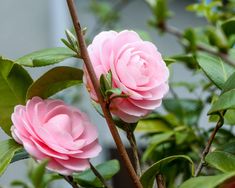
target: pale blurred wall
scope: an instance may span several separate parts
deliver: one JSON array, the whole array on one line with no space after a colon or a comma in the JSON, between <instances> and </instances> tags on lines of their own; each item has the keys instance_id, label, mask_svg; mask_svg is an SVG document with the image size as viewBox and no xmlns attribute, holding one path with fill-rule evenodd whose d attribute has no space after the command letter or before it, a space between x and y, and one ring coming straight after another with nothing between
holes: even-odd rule
<instances>
[{"instance_id":1,"label":"pale blurred wall","mask_svg":"<svg viewBox=\"0 0 235 188\"><path fill-rule=\"evenodd\" d=\"M8 58L16 59L30 52L37 50L54 46L56 44L55 39L59 37L60 34L64 32L64 26L66 23L67 17L61 17L60 20L55 15L60 11L62 15L67 13L64 10L63 1L59 0L0 0L0 54ZM0 186L6 185L14 179L25 179L26 173L25 161L12 164L0 179ZM41 68L39 69L30 70L34 78L38 76L48 68ZM7 138L5 134L0 130L0 140L3 140ZM54 30L62 27L61 32ZM63 5L62 7L59 5Z\"/></svg>"},{"instance_id":2,"label":"pale blurred wall","mask_svg":"<svg viewBox=\"0 0 235 188\"><path fill-rule=\"evenodd\" d=\"M62 44L59 40L63 35L65 29L69 27L70 19L68 15L66 4L64 0L0 0L0 55L15 59L27 53L37 50L50 47L57 46ZM133 0L126 8L121 11L121 20L119 24L120 29L142 29L147 31L161 52L165 55L173 54L181 51L174 37L167 35L159 36L157 31L147 25L147 20L151 17L151 13L143 0ZM199 19L197 19L190 13L183 11L183 7L191 1L179 0L171 0L170 5L175 13L175 17L170 21L172 25L182 28L189 26L194 26L201 25L204 23ZM114 141L111 141L109 133L103 120L97 114L87 102L88 96L84 90L84 98L79 106L88 112L92 120L99 127L100 133L100 140L104 146L112 145ZM26 170L23 162L10 165L10 166L5 174L0 179L0 186L8 184L12 180L16 178L20 179L25 177ZM88 32L94 27L95 19L88 10L88 6L89 0L79 0L78 3L79 17L83 26L88 27ZM174 72L172 79L175 81L188 79L193 80L197 80L197 78L193 78L191 73L185 71L183 66L173 66ZM31 71L32 75L35 79L37 77L48 68L32 69ZM7 137L0 131L0 141ZM185 95L185 91L178 91ZM58 184L54 187L63 187L63 185L58 186Z\"/></svg>"}]
</instances>

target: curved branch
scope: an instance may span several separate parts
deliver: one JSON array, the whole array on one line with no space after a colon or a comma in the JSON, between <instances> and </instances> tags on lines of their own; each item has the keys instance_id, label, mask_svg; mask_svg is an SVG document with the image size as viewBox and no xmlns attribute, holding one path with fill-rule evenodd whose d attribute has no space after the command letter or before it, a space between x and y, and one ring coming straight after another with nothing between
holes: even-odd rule
<instances>
[{"instance_id":1,"label":"curved branch","mask_svg":"<svg viewBox=\"0 0 235 188\"><path fill-rule=\"evenodd\" d=\"M205 158L206 156L209 152L213 141L217 132L222 126L224 123L224 118L223 116L225 112L224 111L221 115L220 113L220 118L217 123L212 133L211 134L209 139L207 143L205 148L202 153L200 162L197 168L195 173L195 177L197 177L200 173L205 163Z\"/></svg>"},{"instance_id":2,"label":"curved branch","mask_svg":"<svg viewBox=\"0 0 235 188\"><path fill-rule=\"evenodd\" d=\"M196 46L198 50L206 52L210 54L218 56L222 58L225 62L226 63L234 67L235 67L235 62L231 59L230 58L227 54L220 52L217 51L212 49L213 48L209 48L204 45L201 44L197 44ZM176 28L168 25L164 25L161 29L166 32L171 34L180 39L183 38L183 35L181 31L180 31Z\"/></svg>"},{"instance_id":3,"label":"curved branch","mask_svg":"<svg viewBox=\"0 0 235 188\"><path fill-rule=\"evenodd\" d=\"M119 153L130 175L133 182L137 188L142 188L142 184L140 182L139 178L136 173L132 165L128 155L124 146L121 139L117 129L113 121L111 114L109 110L108 105L104 100L104 99L100 91L99 83L94 70L88 54L81 27L76 13L76 9L73 0L67 0L68 7L70 12L73 23L77 37L81 52L81 56L84 62L93 85L100 104L110 131L115 142Z\"/></svg>"}]
</instances>

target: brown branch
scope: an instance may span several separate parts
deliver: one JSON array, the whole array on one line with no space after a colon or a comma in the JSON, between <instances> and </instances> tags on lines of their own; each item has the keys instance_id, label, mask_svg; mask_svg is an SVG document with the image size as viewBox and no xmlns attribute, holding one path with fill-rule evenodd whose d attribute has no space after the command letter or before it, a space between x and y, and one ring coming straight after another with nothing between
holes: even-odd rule
<instances>
[{"instance_id":1,"label":"brown branch","mask_svg":"<svg viewBox=\"0 0 235 188\"><path fill-rule=\"evenodd\" d=\"M197 177L200 173L202 169L205 164L205 158L206 156L209 152L213 141L217 132L222 126L224 122L224 120L223 116L225 112L224 111L221 115L220 113L220 118L217 123L212 133L211 134L209 139L207 143L205 148L202 153L200 162L197 168L195 173L195 177Z\"/></svg>"},{"instance_id":2,"label":"brown branch","mask_svg":"<svg viewBox=\"0 0 235 188\"><path fill-rule=\"evenodd\" d=\"M92 164L90 162L90 167L92 171L95 175L102 183L104 186L104 188L110 188L106 183L105 179L102 177L102 176Z\"/></svg>"},{"instance_id":3,"label":"brown branch","mask_svg":"<svg viewBox=\"0 0 235 188\"><path fill-rule=\"evenodd\" d=\"M124 123L126 135L131 147L132 151L135 164L136 173L140 176L142 175L140 174L142 174L140 161L138 149L136 142L135 136L132 130L131 131L129 127L131 126L131 125L127 123Z\"/></svg>"},{"instance_id":4,"label":"brown branch","mask_svg":"<svg viewBox=\"0 0 235 188\"><path fill-rule=\"evenodd\" d=\"M60 175L74 188L79 188L79 187L76 183L76 181L75 183L72 176L68 176Z\"/></svg>"},{"instance_id":5,"label":"brown branch","mask_svg":"<svg viewBox=\"0 0 235 188\"><path fill-rule=\"evenodd\" d=\"M209 48L204 45L200 44L197 44L196 46L198 50L206 52L213 55L221 57L225 62L226 63L234 67L235 67L235 62L226 54L213 49L214 48ZM160 29L175 36L180 39L183 38L183 35L181 31L180 32L177 28L167 25L165 25Z\"/></svg>"},{"instance_id":6,"label":"brown branch","mask_svg":"<svg viewBox=\"0 0 235 188\"><path fill-rule=\"evenodd\" d=\"M158 174L156 177L156 180L158 188L166 188L165 182L164 178L162 174Z\"/></svg>"},{"instance_id":7,"label":"brown branch","mask_svg":"<svg viewBox=\"0 0 235 188\"><path fill-rule=\"evenodd\" d=\"M142 186L138 177L132 165L128 155L124 146L121 139L117 129L114 123L108 107L108 104L105 102L103 97L100 91L99 83L94 70L88 54L81 27L76 13L76 9L73 0L67 0L68 7L70 12L73 23L78 41L80 48L81 52L81 56L84 62L93 85L100 104L110 131L115 142L117 147L117 149L126 167L133 182L137 188L142 188Z\"/></svg>"}]
</instances>

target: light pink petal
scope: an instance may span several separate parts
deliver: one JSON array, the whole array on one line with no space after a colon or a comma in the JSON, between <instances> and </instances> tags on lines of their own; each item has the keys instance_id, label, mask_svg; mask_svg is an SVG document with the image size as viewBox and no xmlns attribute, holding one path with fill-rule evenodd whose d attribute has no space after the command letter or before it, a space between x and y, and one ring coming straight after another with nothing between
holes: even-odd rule
<instances>
[{"instance_id":1,"label":"light pink petal","mask_svg":"<svg viewBox=\"0 0 235 188\"><path fill-rule=\"evenodd\" d=\"M52 171L56 172L63 175L71 175L73 172L73 170L69 169L66 168L59 163L54 159L50 159L48 163L47 168L48 169Z\"/></svg>"},{"instance_id":2,"label":"light pink petal","mask_svg":"<svg viewBox=\"0 0 235 188\"><path fill-rule=\"evenodd\" d=\"M68 159L69 157L64 154L59 153L53 150L54 149L49 147L45 144L37 141L32 138L31 139L32 141L35 145L37 149L45 155L48 156L61 159Z\"/></svg>"},{"instance_id":3,"label":"light pink petal","mask_svg":"<svg viewBox=\"0 0 235 188\"><path fill-rule=\"evenodd\" d=\"M81 120L82 120L82 114L76 111L74 111L72 117L72 129L71 134L74 140L78 138L83 132L85 128Z\"/></svg>"},{"instance_id":4,"label":"light pink petal","mask_svg":"<svg viewBox=\"0 0 235 188\"><path fill-rule=\"evenodd\" d=\"M141 108L140 108L136 106L130 102L129 101L128 99L125 99L123 100L118 104L120 111L124 112L130 115L137 116L143 116L147 114L148 112L148 110ZM116 100L115 98L114 102Z\"/></svg>"},{"instance_id":5,"label":"light pink petal","mask_svg":"<svg viewBox=\"0 0 235 188\"><path fill-rule=\"evenodd\" d=\"M95 140L97 139L98 135L97 128L90 123L91 122L84 121L83 123L86 128L81 136L78 138L79 140L82 139L86 140L86 144L84 145L87 145L91 143Z\"/></svg>"},{"instance_id":6,"label":"light pink petal","mask_svg":"<svg viewBox=\"0 0 235 188\"><path fill-rule=\"evenodd\" d=\"M113 45L114 50L113 50L115 55L116 55L120 52L119 51L124 45L138 41L142 41L142 40L136 32L132 31L125 30L121 32L119 32L114 41L114 45Z\"/></svg>"},{"instance_id":7,"label":"light pink petal","mask_svg":"<svg viewBox=\"0 0 235 188\"><path fill-rule=\"evenodd\" d=\"M150 100L152 101L144 100L130 100L132 99L128 100L134 105L140 108L146 109L149 110L153 110L161 105L162 101L163 100Z\"/></svg>"},{"instance_id":8,"label":"light pink petal","mask_svg":"<svg viewBox=\"0 0 235 188\"><path fill-rule=\"evenodd\" d=\"M68 169L75 171L83 171L89 168L90 167L89 162L87 159L79 159L75 158L71 158L67 160L61 160L55 159L56 161L67 169Z\"/></svg>"},{"instance_id":9,"label":"light pink petal","mask_svg":"<svg viewBox=\"0 0 235 188\"><path fill-rule=\"evenodd\" d=\"M23 144L22 141L21 137L16 128L14 127L16 126L11 126L11 134L15 141L20 144Z\"/></svg>"},{"instance_id":10,"label":"light pink petal","mask_svg":"<svg viewBox=\"0 0 235 188\"><path fill-rule=\"evenodd\" d=\"M42 122L46 122L45 123L51 119L53 117L59 114L67 114L68 116L72 115L69 113L71 113L67 106L63 105L59 105L57 106L56 106L49 111L48 112L44 118L44 121Z\"/></svg>"},{"instance_id":11,"label":"light pink petal","mask_svg":"<svg viewBox=\"0 0 235 188\"><path fill-rule=\"evenodd\" d=\"M118 110L112 111L113 114L117 116L124 121L128 123L133 123L137 122L140 118L140 117L127 114L117 109Z\"/></svg>"},{"instance_id":12,"label":"light pink petal","mask_svg":"<svg viewBox=\"0 0 235 188\"><path fill-rule=\"evenodd\" d=\"M28 139L24 141L23 144L24 147L27 152L32 156L40 160L41 159L47 158L47 156L39 150L37 148L33 142L30 140Z\"/></svg>"},{"instance_id":13,"label":"light pink petal","mask_svg":"<svg viewBox=\"0 0 235 188\"><path fill-rule=\"evenodd\" d=\"M81 153L79 153L77 154L71 156L75 158L81 158L82 160L82 158L86 159L87 158L91 158L95 157L100 153L102 149L97 140L88 145L82 148L83 152Z\"/></svg>"}]
</instances>

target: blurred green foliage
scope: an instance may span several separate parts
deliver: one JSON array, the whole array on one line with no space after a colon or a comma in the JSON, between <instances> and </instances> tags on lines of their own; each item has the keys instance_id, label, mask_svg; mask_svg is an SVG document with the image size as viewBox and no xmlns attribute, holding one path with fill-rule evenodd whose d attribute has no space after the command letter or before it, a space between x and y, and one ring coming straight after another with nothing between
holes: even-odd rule
<instances>
[{"instance_id":1,"label":"blurred green foliage","mask_svg":"<svg viewBox=\"0 0 235 188\"><path fill-rule=\"evenodd\" d=\"M141 158L142 165L147 169L140 178L145 188L152 187L156 175L160 173L164 176L167 188L188 188L195 187L215 188L232 182L235 175L235 143L233 127L235 123L235 35L235 0L225 0L197 1L193 4L185 7L185 9L205 19L209 23L197 28L189 27L182 31L169 25L169 21L174 15L168 6L168 0L144 0L152 13L149 24L152 28L158 30L161 34L168 33L176 37L183 50L180 54L172 54L164 59L168 66L179 63L184 65L187 71L191 72L195 75L200 75L200 79L195 84L186 80L178 82L170 81L170 97L163 101L163 112L154 112L133 125L131 130L142 133L141 138L145 143ZM46 93L47 89L39 87L37 81L30 86L32 81L22 66L38 67L58 63L64 60L75 56L80 57L80 51L75 38L71 32L66 32L67 39L61 39L67 48L56 48L44 50L29 54L15 61L0 58L0 66L5 70L9 69L8 64L12 64L11 71L1 71L0 88L3 84L10 83L12 89L7 93L11 94L18 87L10 82L17 76L14 69L18 68L26 81L19 84L24 86L15 93L23 94L21 104L26 100L26 90L30 91L33 86ZM105 1L91 0L89 10L96 18L96 25L86 35L87 41L91 41L94 35L103 30L120 29L118 24L121 19L121 10L134 1L132 0ZM58 175L45 172L46 160L40 164L30 168L29 176L30 184L17 180L12 182L12 186L45 188L53 180L62 178ZM214 129L215 122L222 118L225 125L219 129L213 142L210 153L205 157L204 166L201 173L202 177L194 177L193 167L199 164L202 151ZM83 186L99 187L103 186L90 170L74 175L75 181ZM53 94L77 83L82 82L81 70L76 69L78 78L74 78L70 70L64 73L66 78L61 84L53 81L52 84L57 87L53 90ZM107 99L114 94L120 97L120 90L112 88L111 81L112 77L111 73L101 77L100 81L102 94ZM108 181L120 168L116 160L97 166L98 172ZM208 121L212 122L212 128L205 127L202 115L208 114ZM177 92L180 86L193 97L183 97ZM60 95L63 99L72 101L78 97L76 92L72 96ZM5 114L8 120L15 105L9 105L10 111ZM7 159L7 164L14 159L15 149ZM151 39L145 31L139 30L143 38ZM125 130L122 122L115 118L116 125ZM45 79L43 83L51 81L51 76L42 75ZM5 170L6 163L0 163L0 168ZM5 129L9 134L9 122ZM0 105L0 110L4 110L5 105ZM98 105L94 107L102 114ZM6 77L6 72L12 74Z\"/></svg>"}]
</instances>

